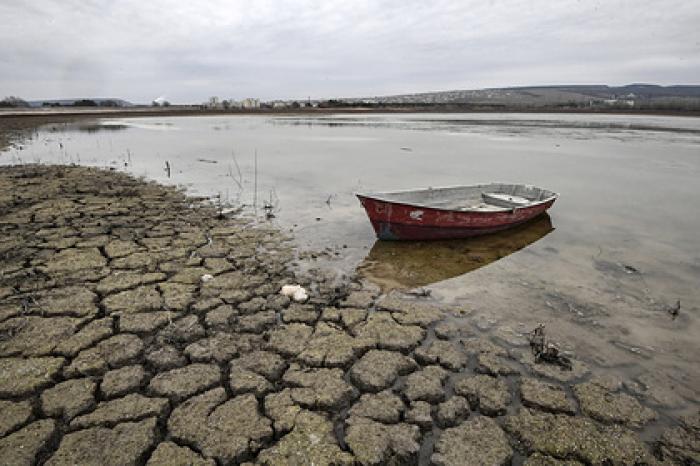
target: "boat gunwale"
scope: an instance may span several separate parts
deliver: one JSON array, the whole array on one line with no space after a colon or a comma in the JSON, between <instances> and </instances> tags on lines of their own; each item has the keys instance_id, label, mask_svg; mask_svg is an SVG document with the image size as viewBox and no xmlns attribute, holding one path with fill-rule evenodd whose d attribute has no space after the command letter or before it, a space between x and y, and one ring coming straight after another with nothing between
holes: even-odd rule
<instances>
[{"instance_id":1,"label":"boat gunwale","mask_svg":"<svg viewBox=\"0 0 700 466\"><path fill-rule=\"evenodd\" d=\"M554 192L534 185L506 183L490 183L488 184L447 186L436 188L414 189L397 191L382 193L368 193L366 194L358 192L352 193L359 198L365 198L396 205L400 205L446 212L478 214L486 215L525 209L537 206L554 201L559 198L559 193ZM542 200L534 201L527 205L509 208L504 207L487 211L479 210L473 208L460 210L438 207L411 202L390 200L381 196L427 191L431 191L445 189L468 188L481 188L493 185L528 186L552 193L552 195Z\"/></svg>"}]
</instances>

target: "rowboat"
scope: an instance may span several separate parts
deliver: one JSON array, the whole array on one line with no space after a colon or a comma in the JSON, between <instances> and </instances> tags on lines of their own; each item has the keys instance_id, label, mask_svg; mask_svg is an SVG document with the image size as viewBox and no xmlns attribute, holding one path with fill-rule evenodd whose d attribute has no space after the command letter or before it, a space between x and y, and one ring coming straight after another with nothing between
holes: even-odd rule
<instances>
[{"instance_id":1,"label":"rowboat","mask_svg":"<svg viewBox=\"0 0 700 466\"><path fill-rule=\"evenodd\" d=\"M386 193L355 194L366 212L378 238L384 240L426 240L463 238L491 233L507 229L523 223L547 211L558 198L558 194L548 190L528 185L491 183L480 185L436 188Z\"/></svg>"}]
</instances>

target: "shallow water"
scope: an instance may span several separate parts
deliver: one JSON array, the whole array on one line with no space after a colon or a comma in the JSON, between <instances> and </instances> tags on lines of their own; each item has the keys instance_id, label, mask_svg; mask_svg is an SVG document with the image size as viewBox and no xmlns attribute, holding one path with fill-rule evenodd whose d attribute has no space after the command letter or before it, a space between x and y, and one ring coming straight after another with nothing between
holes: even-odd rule
<instances>
[{"instance_id":1,"label":"shallow water","mask_svg":"<svg viewBox=\"0 0 700 466\"><path fill-rule=\"evenodd\" d=\"M259 214L265 201L274 205L275 223L292 231L303 249L328 250L323 263L345 271L359 270L385 287L428 286L435 297L473 309L475 325L503 327L504 338L516 339L539 320L546 323L550 335L594 365L646 381L635 389L665 390L664 403L685 410L697 402L700 388L700 238L700 119L644 116L507 114L356 115L280 117L254 116L145 118L48 125L36 132L28 143L0 153L0 163L34 162L83 164L112 167L162 182L185 185L194 194L217 195L232 203L256 204ZM494 181L535 184L562 194L548 217L516 230L488 238L436 243L375 243L373 231L352 192L396 190L432 186L471 184ZM682 309L675 319L666 311L680 299ZM170 178L165 171L166 160L171 166Z\"/></svg>"}]
</instances>

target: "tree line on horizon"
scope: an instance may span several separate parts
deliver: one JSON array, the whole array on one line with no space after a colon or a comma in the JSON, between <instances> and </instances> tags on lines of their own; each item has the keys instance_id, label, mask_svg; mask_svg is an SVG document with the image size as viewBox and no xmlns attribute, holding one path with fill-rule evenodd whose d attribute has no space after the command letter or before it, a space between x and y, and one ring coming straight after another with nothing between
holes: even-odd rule
<instances>
[{"instance_id":1,"label":"tree line on horizon","mask_svg":"<svg viewBox=\"0 0 700 466\"><path fill-rule=\"evenodd\" d=\"M538 104L508 103L446 102L442 103L428 102L416 102L404 103L375 101L371 102L351 100L333 99L319 101L317 107L322 108L376 108L380 109L393 108L447 109L458 110L492 111L527 110L572 110L583 111L587 109L592 110L623 110L632 112L637 111L683 111L696 112L700 111L700 99L672 97L637 99L632 107L624 102L608 104L587 102L572 100L564 102L558 102ZM105 100L79 99L67 104L56 101L43 101L41 107L122 107L121 103L116 100L109 99ZM0 108L29 108L33 107L28 101L16 96L8 96L0 101ZM157 107L171 107L170 101L153 101L150 106ZM301 108L299 102L294 102L289 108ZM222 104L222 109L228 110L231 106ZM261 105L264 109L268 107Z\"/></svg>"}]
</instances>

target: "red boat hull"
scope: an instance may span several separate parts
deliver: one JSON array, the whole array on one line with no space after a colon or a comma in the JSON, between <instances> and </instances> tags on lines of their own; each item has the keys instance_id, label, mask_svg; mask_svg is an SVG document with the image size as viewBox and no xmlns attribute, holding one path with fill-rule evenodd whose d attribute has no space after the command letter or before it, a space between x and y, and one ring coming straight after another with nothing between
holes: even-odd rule
<instances>
[{"instance_id":1,"label":"red boat hull","mask_svg":"<svg viewBox=\"0 0 700 466\"><path fill-rule=\"evenodd\" d=\"M369 218L378 238L384 240L423 240L463 238L491 233L507 229L526 222L547 211L554 204L555 199L531 206L500 212L457 211L432 208L379 200L361 195L357 195Z\"/></svg>"}]
</instances>

